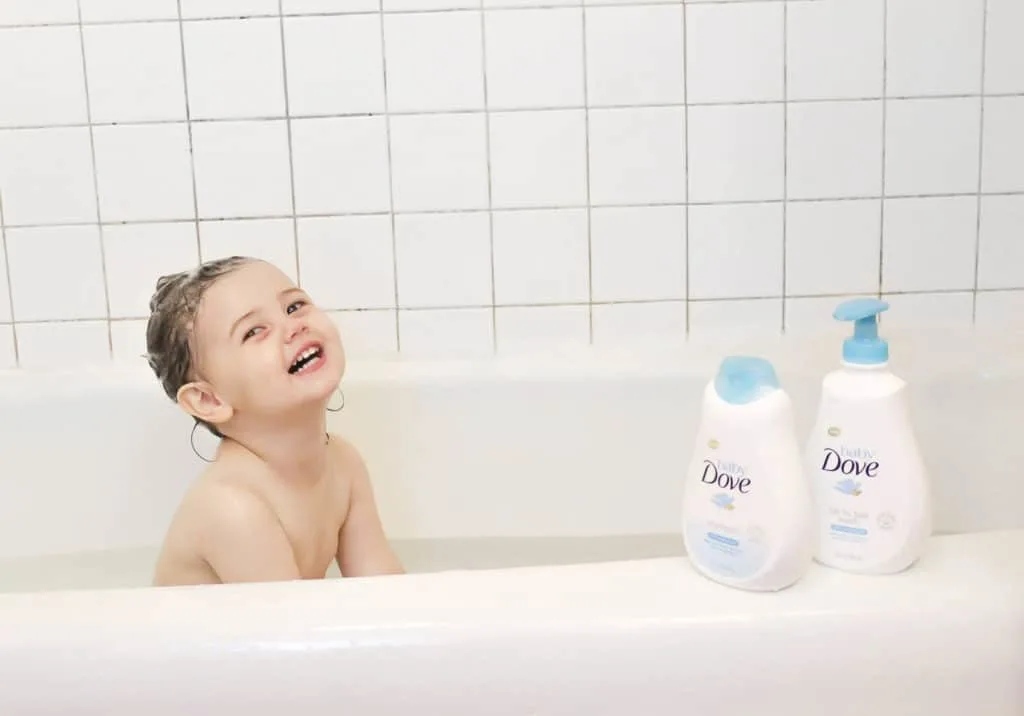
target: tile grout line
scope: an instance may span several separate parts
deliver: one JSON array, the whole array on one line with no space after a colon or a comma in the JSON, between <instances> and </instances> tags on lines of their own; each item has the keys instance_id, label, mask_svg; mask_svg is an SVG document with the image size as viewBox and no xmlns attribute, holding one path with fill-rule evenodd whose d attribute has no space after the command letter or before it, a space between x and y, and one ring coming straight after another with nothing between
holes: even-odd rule
<instances>
[{"instance_id":1,"label":"tile grout line","mask_svg":"<svg viewBox=\"0 0 1024 716\"><path fill-rule=\"evenodd\" d=\"M754 199L748 200L683 202L677 201L630 202L624 203L601 203L594 208L620 209L701 206L773 205L782 203L783 199ZM586 210L586 204L540 204L536 205L514 206L495 209L495 213L509 213L562 210ZM200 222L217 223L241 221L292 219L293 214L259 214L220 216L204 218ZM104 227L115 226L137 226L141 225L195 223L195 218L164 218L121 221L114 220L100 222ZM318 219L375 216L387 216L391 213L386 210L373 210L336 213L297 213L298 219ZM855 196L802 198L790 197L788 203L832 203L874 201L882 199L881 195L867 196ZM972 198L978 196L976 191L964 192L909 194L887 194L886 199L925 199ZM7 224L7 229L29 229L96 226L97 221L70 221L45 223ZM398 216L411 216L485 213L487 208L467 209L438 209L395 212ZM981 193L983 197L1024 197L1024 191L993 191Z\"/></svg>"},{"instance_id":2,"label":"tile grout line","mask_svg":"<svg viewBox=\"0 0 1024 716\"><path fill-rule=\"evenodd\" d=\"M975 252L974 263L974 284L972 310L972 323L977 323L978 295L980 271L981 231L982 225L984 146L985 132L984 128L985 114L985 99L984 95L986 70L988 9L989 5L988 0L983 0L982 17L981 58L980 78L979 121L978 156L977 168L978 172L977 187Z\"/></svg>"},{"instance_id":3,"label":"tile grout line","mask_svg":"<svg viewBox=\"0 0 1024 716\"><path fill-rule=\"evenodd\" d=\"M78 18L78 29L86 107L86 118L88 125L89 143L92 168L92 175L94 195L96 210L96 220L95 224L97 228L101 266L101 275L106 315L105 317L107 332L108 360L113 359L113 344L110 301L104 232L104 226L100 204L100 199L94 130L92 123L91 99L86 52L84 26L82 22L81 0L76 0L76 6Z\"/></svg>"},{"instance_id":4,"label":"tile grout line","mask_svg":"<svg viewBox=\"0 0 1024 716\"><path fill-rule=\"evenodd\" d=\"M682 16L682 58L683 84L683 117L684 123L683 134L684 188L684 220L683 224L685 265L684 270L685 292L684 321L684 339L689 337L691 320L690 311L691 271L690 242L690 183L691 177L689 157L690 122L689 111L690 107L688 95L688 67L687 56L688 52L687 19L687 4L684 0L681 4Z\"/></svg>"},{"instance_id":5,"label":"tile grout line","mask_svg":"<svg viewBox=\"0 0 1024 716\"><path fill-rule=\"evenodd\" d=\"M497 307L495 277L495 260L493 182L491 142L491 113L489 103L486 30L487 26L487 12L483 6L483 0L480 0L479 9L480 16L482 89L483 94L485 155L487 178L487 209L488 231L490 265L492 352L496 354L498 350Z\"/></svg>"},{"instance_id":6,"label":"tile grout line","mask_svg":"<svg viewBox=\"0 0 1024 716\"><path fill-rule=\"evenodd\" d=\"M388 216L390 225L392 256L393 292L394 304L396 353L401 351L401 334L399 304L399 289L397 247L396 218L394 195L394 169L392 143L390 102L388 88L388 77L387 46L384 19L383 0L378 0L378 9L377 14L380 21L380 44L382 63L382 72L386 150L388 177Z\"/></svg>"},{"instance_id":7,"label":"tile grout line","mask_svg":"<svg viewBox=\"0 0 1024 716\"><path fill-rule=\"evenodd\" d=\"M982 94L978 93L921 95L902 95L862 97L807 98L780 100L707 101L687 103L689 107L730 107L786 105L851 104L902 100L937 101L956 99L995 98L1024 98L1024 92L995 92ZM229 117L206 117L184 120L180 118L162 119L140 119L127 121L73 122L46 124L24 124L0 126L0 132L121 126L140 126L182 124L188 121L194 125L205 124L261 122L276 122L286 118L284 114ZM563 112L574 110L632 110L684 108L684 103L676 102L659 103L609 104L592 105L588 107L567 105L563 106L532 105L526 106L491 107L487 110L473 109L402 110L390 112L392 116L472 115L488 112L519 113ZM291 120L308 119L335 119L379 116L379 112L360 112L290 114ZM825 0L789 0L793 2L820 1Z\"/></svg>"},{"instance_id":8,"label":"tile grout line","mask_svg":"<svg viewBox=\"0 0 1024 716\"><path fill-rule=\"evenodd\" d=\"M788 8L789 4L788 0L782 3L782 13L783 25L782 30L783 50L782 85L783 107L782 163L783 175L783 200L781 205L782 215L782 233L781 320L780 332L785 335L786 329L787 260L788 256L787 234L788 204L788 173L789 159L788 155L789 141L788 135L789 121L788 88Z\"/></svg>"},{"instance_id":9,"label":"tile grout line","mask_svg":"<svg viewBox=\"0 0 1024 716\"><path fill-rule=\"evenodd\" d=\"M888 0L883 0L882 27L882 37L883 43L881 126L881 171L879 217L878 281L877 296L880 300L883 294L886 192L887 129L888 85L887 79L888 69Z\"/></svg>"},{"instance_id":10,"label":"tile grout line","mask_svg":"<svg viewBox=\"0 0 1024 716\"><path fill-rule=\"evenodd\" d=\"M11 271L9 254L7 242L3 197L2 192L0 192L0 248L2 248L9 306L14 356L14 366L20 365L20 354L16 327L17 323L14 304L13 289L11 279Z\"/></svg>"},{"instance_id":11,"label":"tile grout line","mask_svg":"<svg viewBox=\"0 0 1024 716\"><path fill-rule=\"evenodd\" d=\"M265 14L257 13L239 13L229 14L223 13L203 16L184 18L185 23L198 23L216 21L261 19L278 17L276 13ZM108 20L96 20L80 23L85 26L102 26L132 24L154 24L174 21L173 17L143 18ZM406 9L382 11L389 15L425 15L458 12L472 9L465 6L455 6L447 8ZM653 7L678 4L681 0L648 0L639 2L627 0L612 0L600 4L605 7ZM334 17L375 15L378 11L373 10L362 10L350 12L304 12L286 13L283 17ZM508 4L489 7L488 11L513 12L526 8L531 9L554 9L567 7L566 5L552 2L540 2L535 5ZM56 21L52 22L29 22L0 25L0 30L13 29L28 29L46 27L73 27L79 24L71 21ZM785 0L683 0L684 4L716 5L757 4L780 2ZM819 2L822 0L790 0L804 3Z\"/></svg>"},{"instance_id":12,"label":"tile grout line","mask_svg":"<svg viewBox=\"0 0 1024 716\"><path fill-rule=\"evenodd\" d=\"M587 279L588 329L589 343L594 344L593 257L592 224L591 176L590 113L588 57L587 18L587 8L585 0L581 0L580 5L581 23L583 111L584 115L585 202L587 247Z\"/></svg>"},{"instance_id":13,"label":"tile grout line","mask_svg":"<svg viewBox=\"0 0 1024 716\"><path fill-rule=\"evenodd\" d=\"M193 124L191 114L184 29L181 6L181 0L176 0L181 57L182 76L185 107L185 121L189 153L190 172L191 176L194 219L196 238L197 263L202 263L203 257L198 205L198 191L195 166L195 155L193 135Z\"/></svg>"},{"instance_id":14,"label":"tile grout line","mask_svg":"<svg viewBox=\"0 0 1024 716\"><path fill-rule=\"evenodd\" d=\"M287 69L285 30L283 7L283 0L278 0L278 15L280 35L281 65L282 75L285 125L287 138L288 162L291 208L291 218L293 234L293 249L295 264L296 282L300 287L302 283L298 228L294 162L292 118L290 108L289 87Z\"/></svg>"},{"instance_id":15,"label":"tile grout line","mask_svg":"<svg viewBox=\"0 0 1024 716\"><path fill-rule=\"evenodd\" d=\"M780 294L772 295L730 296L688 299L691 303L704 304L718 304L754 301L774 301L783 299ZM399 310L410 312L476 310L489 310L492 306L488 304L439 304L419 306L406 306ZM30 320L26 321L0 321L0 326L11 325L43 325L105 322L104 317L86 317ZM676 298L639 299L595 301L594 306L683 304L688 300L680 297ZM519 302L501 303L499 307L506 308L586 307L591 304L584 300L564 301L523 303ZM971 295L971 289L950 289L895 291L887 292L885 296ZM340 307L324 306L323 310L334 313L377 313L395 310L388 306L356 307ZM816 293L812 294L792 294L786 298L796 300L807 300L845 298L850 293ZM979 289L979 293L986 294L1015 293L1024 294L1024 285L1012 288ZM110 318L110 323L125 323L145 321L146 316L131 315Z\"/></svg>"}]
</instances>

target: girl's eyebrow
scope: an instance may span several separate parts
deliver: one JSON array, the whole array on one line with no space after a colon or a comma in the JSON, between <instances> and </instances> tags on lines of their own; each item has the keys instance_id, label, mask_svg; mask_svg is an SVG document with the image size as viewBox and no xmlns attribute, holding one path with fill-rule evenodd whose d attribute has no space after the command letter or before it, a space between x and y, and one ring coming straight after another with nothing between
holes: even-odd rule
<instances>
[{"instance_id":1,"label":"girl's eyebrow","mask_svg":"<svg viewBox=\"0 0 1024 716\"><path fill-rule=\"evenodd\" d=\"M241 323L242 323L251 317L256 313L256 309L254 309L247 312L236 320L232 325L229 332L229 336L233 335L238 328Z\"/></svg>"}]
</instances>

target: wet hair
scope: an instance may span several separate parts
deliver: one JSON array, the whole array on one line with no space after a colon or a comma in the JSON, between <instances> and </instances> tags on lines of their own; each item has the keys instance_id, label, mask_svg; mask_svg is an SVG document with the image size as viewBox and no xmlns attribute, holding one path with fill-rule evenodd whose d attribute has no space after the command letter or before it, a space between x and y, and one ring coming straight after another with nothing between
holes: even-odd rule
<instances>
[{"instance_id":1,"label":"wet hair","mask_svg":"<svg viewBox=\"0 0 1024 716\"><path fill-rule=\"evenodd\" d=\"M166 275L159 278L149 304L150 314L146 328L147 360L168 397L176 403L178 390L196 377L195 322L201 302L207 290L221 278L256 260L245 256L232 256L203 263L193 270ZM197 424L201 424L218 437L224 437L213 425L196 418Z\"/></svg>"}]
</instances>

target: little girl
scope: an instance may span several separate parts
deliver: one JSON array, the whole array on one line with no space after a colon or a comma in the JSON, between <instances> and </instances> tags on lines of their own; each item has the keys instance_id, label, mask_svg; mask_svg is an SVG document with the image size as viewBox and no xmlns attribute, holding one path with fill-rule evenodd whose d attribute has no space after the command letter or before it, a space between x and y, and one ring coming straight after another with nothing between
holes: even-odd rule
<instances>
[{"instance_id":1,"label":"little girl","mask_svg":"<svg viewBox=\"0 0 1024 716\"><path fill-rule=\"evenodd\" d=\"M157 562L154 582L157 586L323 578L333 559L344 577L401 573L402 569L383 532L365 464L353 445L326 431L326 408L344 373L345 357L337 326L282 271L263 261L241 256L206 262L194 270L159 278L150 306L147 339L148 361L168 396L222 440L214 460L184 498L171 523Z\"/></svg>"}]
</instances>

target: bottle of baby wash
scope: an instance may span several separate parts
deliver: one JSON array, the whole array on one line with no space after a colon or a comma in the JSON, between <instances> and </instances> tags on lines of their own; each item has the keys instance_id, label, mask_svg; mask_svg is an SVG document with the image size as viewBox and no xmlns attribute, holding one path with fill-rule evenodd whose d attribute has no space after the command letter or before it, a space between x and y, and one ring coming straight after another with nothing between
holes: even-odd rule
<instances>
[{"instance_id":1,"label":"bottle of baby wash","mask_svg":"<svg viewBox=\"0 0 1024 716\"><path fill-rule=\"evenodd\" d=\"M772 363L760 358L734 356L723 359L716 377L705 387L702 414L693 457L685 482L682 527L686 552L693 566L706 577L728 586L757 591L777 591L798 582L812 562L814 526L812 498L803 473L802 457L794 426L791 400L781 387Z\"/></svg>"},{"instance_id":2,"label":"bottle of baby wash","mask_svg":"<svg viewBox=\"0 0 1024 716\"><path fill-rule=\"evenodd\" d=\"M904 381L890 372L888 342L878 336L878 314L890 308L887 303L874 299L857 299L840 304L833 314L835 319L854 322L854 334L843 343L842 367L828 374L823 381L819 409L806 450L806 466L816 504L817 522L816 559L823 564L851 572L882 575L902 571L919 559L931 531L930 497L927 473L910 420Z\"/></svg>"}]
</instances>

